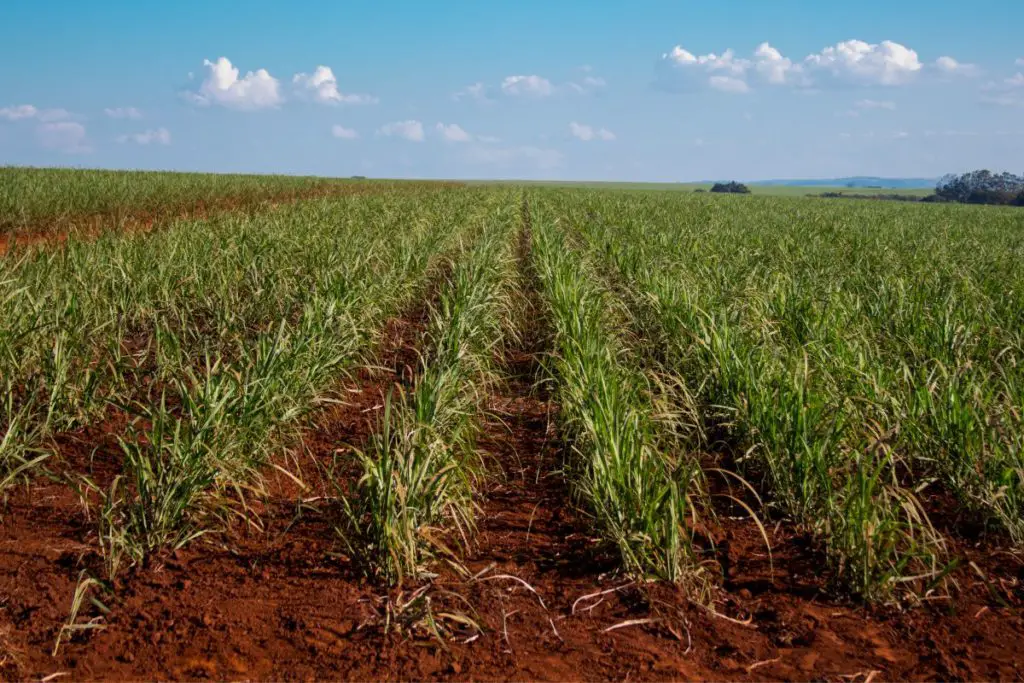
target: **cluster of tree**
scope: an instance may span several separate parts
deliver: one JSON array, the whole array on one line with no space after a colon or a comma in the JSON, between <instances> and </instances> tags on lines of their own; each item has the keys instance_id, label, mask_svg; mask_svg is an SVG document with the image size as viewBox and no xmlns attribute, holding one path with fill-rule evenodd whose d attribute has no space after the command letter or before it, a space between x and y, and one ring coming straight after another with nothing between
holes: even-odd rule
<instances>
[{"instance_id":1,"label":"cluster of tree","mask_svg":"<svg viewBox=\"0 0 1024 683\"><path fill-rule=\"evenodd\" d=\"M1024 206L1024 177L1008 173L993 173L988 170L980 170L958 175L947 175L940 180L936 188L935 199L929 201L944 201L977 204L991 204Z\"/></svg>"},{"instance_id":2,"label":"cluster of tree","mask_svg":"<svg viewBox=\"0 0 1024 683\"><path fill-rule=\"evenodd\" d=\"M749 194L751 191L746 185L735 181L733 181L726 183L715 183L709 192L718 193L728 193Z\"/></svg>"}]
</instances>

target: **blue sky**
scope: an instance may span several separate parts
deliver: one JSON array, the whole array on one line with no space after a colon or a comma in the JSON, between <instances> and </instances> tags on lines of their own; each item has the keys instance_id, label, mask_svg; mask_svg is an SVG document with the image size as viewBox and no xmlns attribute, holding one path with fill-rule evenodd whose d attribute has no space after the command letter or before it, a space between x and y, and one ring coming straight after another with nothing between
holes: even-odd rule
<instances>
[{"instance_id":1,"label":"blue sky","mask_svg":"<svg viewBox=\"0 0 1024 683\"><path fill-rule=\"evenodd\" d=\"M1024 3L1014 0L817 3L793 0L519 2L252 2L57 1L4 2L0 8L0 164L63 165L129 168L448 178L520 178L646 180L749 179L859 175L928 176L980 167L1024 172Z\"/></svg>"}]
</instances>

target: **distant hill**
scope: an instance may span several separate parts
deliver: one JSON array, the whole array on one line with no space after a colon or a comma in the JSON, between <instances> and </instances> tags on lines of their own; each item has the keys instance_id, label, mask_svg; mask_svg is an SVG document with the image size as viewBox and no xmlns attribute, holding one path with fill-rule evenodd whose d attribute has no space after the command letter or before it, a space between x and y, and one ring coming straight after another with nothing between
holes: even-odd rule
<instances>
[{"instance_id":1,"label":"distant hill","mask_svg":"<svg viewBox=\"0 0 1024 683\"><path fill-rule=\"evenodd\" d=\"M820 179L776 179L756 181L746 183L751 185L772 186L814 186L866 188L905 189L915 189L934 188L939 178L888 178L861 176L855 177Z\"/></svg>"}]
</instances>

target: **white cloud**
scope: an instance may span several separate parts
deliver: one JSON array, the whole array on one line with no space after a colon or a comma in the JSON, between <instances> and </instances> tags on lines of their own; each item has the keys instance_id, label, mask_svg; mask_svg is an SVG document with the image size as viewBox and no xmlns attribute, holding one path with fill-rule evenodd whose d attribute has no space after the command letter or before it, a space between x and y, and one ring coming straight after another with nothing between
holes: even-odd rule
<instances>
[{"instance_id":1,"label":"white cloud","mask_svg":"<svg viewBox=\"0 0 1024 683\"><path fill-rule=\"evenodd\" d=\"M982 102L986 104L990 104L998 106L1017 107L1024 107L1024 98L1013 95L988 95L982 97Z\"/></svg>"},{"instance_id":2,"label":"white cloud","mask_svg":"<svg viewBox=\"0 0 1024 683\"><path fill-rule=\"evenodd\" d=\"M855 105L858 109L867 110L877 109L888 110L894 110L897 108L895 103L891 101L881 101L869 99L864 99L856 101Z\"/></svg>"},{"instance_id":3,"label":"white cloud","mask_svg":"<svg viewBox=\"0 0 1024 683\"><path fill-rule=\"evenodd\" d=\"M848 40L829 46L798 61L794 61L767 42L761 43L749 58L740 57L730 48L721 53L695 54L679 45L663 55L659 63L659 85L671 89L684 89L695 86L710 87L728 92L746 92L754 82L774 86L808 87L824 85L894 86L912 82L925 68L915 50L889 40L875 44L859 40ZM951 57L943 56L934 61L935 70L946 74L969 75L976 72L976 67L958 62Z\"/></svg>"},{"instance_id":4,"label":"white cloud","mask_svg":"<svg viewBox=\"0 0 1024 683\"><path fill-rule=\"evenodd\" d=\"M909 133L905 131L899 131L895 133L894 132L893 137L895 139L905 139L909 137Z\"/></svg>"},{"instance_id":5,"label":"white cloud","mask_svg":"<svg viewBox=\"0 0 1024 683\"><path fill-rule=\"evenodd\" d=\"M413 142L422 142L425 138L424 128L421 122L416 120L409 120L405 121L393 122L380 127L378 131L379 135L400 137Z\"/></svg>"},{"instance_id":6,"label":"white cloud","mask_svg":"<svg viewBox=\"0 0 1024 683\"><path fill-rule=\"evenodd\" d=\"M547 78L535 75L515 75L504 78L500 83L493 87L479 81L452 94L455 101L470 100L486 103L493 102L498 96L532 98L542 98L569 93L588 95L601 91L608 85L604 78L594 75L588 75L579 80L556 84Z\"/></svg>"},{"instance_id":7,"label":"white cloud","mask_svg":"<svg viewBox=\"0 0 1024 683\"><path fill-rule=\"evenodd\" d=\"M616 139L615 133L605 128L596 128L589 125L578 123L574 121L569 124L569 129L571 134L578 139L585 142L595 140L608 141L612 141Z\"/></svg>"},{"instance_id":8,"label":"white cloud","mask_svg":"<svg viewBox=\"0 0 1024 683\"><path fill-rule=\"evenodd\" d=\"M117 138L118 143L132 142L141 145L157 144L164 145L168 145L172 142L170 133L166 128L160 127L160 128L148 130L140 133L122 135Z\"/></svg>"},{"instance_id":9,"label":"white cloud","mask_svg":"<svg viewBox=\"0 0 1024 683\"><path fill-rule=\"evenodd\" d=\"M878 44L873 44L858 40L848 40L826 48L819 53L808 56L805 60L807 68L826 73L840 80L865 85L898 85L907 82L923 68L916 51L894 42L886 40Z\"/></svg>"},{"instance_id":10,"label":"white cloud","mask_svg":"<svg viewBox=\"0 0 1024 683\"><path fill-rule=\"evenodd\" d=\"M802 65L795 64L789 59L783 56L781 52L765 41L754 52L754 68L764 81L772 85L794 84L803 85L806 81Z\"/></svg>"},{"instance_id":11,"label":"white cloud","mask_svg":"<svg viewBox=\"0 0 1024 683\"><path fill-rule=\"evenodd\" d=\"M1015 60L1015 65L1020 66L1024 66L1024 57Z\"/></svg>"},{"instance_id":12,"label":"white cloud","mask_svg":"<svg viewBox=\"0 0 1024 683\"><path fill-rule=\"evenodd\" d=\"M479 145L467 146L464 158L467 162L471 163L503 167L523 163L541 169L549 169L557 167L562 163L563 157L562 153L557 150L531 146L509 147L503 147Z\"/></svg>"},{"instance_id":13,"label":"white cloud","mask_svg":"<svg viewBox=\"0 0 1024 683\"><path fill-rule=\"evenodd\" d=\"M43 123L36 127L36 133L40 143L46 148L67 153L82 153L92 151L88 143L84 126L79 123L63 121L65 122L57 122Z\"/></svg>"},{"instance_id":14,"label":"white cloud","mask_svg":"<svg viewBox=\"0 0 1024 683\"><path fill-rule=\"evenodd\" d=\"M574 92L581 94L589 94L601 90L607 86L605 79L593 76L585 76L580 83L574 82L569 82L566 87Z\"/></svg>"},{"instance_id":15,"label":"white cloud","mask_svg":"<svg viewBox=\"0 0 1024 683\"><path fill-rule=\"evenodd\" d=\"M316 68L312 74L300 73L293 76L293 83L301 97L308 98L323 104L349 104L356 105L375 104L380 101L375 97L365 94L345 94L339 90L337 80L331 68L321 65Z\"/></svg>"},{"instance_id":16,"label":"white cloud","mask_svg":"<svg viewBox=\"0 0 1024 683\"><path fill-rule=\"evenodd\" d=\"M481 82L477 82L453 94L453 98L457 101L464 99L469 99L484 102L490 101L485 84Z\"/></svg>"},{"instance_id":17,"label":"white cloud","mask_svg":"<svg viewBox=\"0 0 1024 683\"><path fill-rule=\"evenodd\" d=\"M548 79L535 75L517 75L506 77L502 82L500 88L504 94L515 96L522 96L543 97L548 96L554 93L554 87Z\"/></svg>"},{"instance_id":18,"label":"white cloud","mask_svg":"<svg viewBox=\"0 0 1024 683\"><path fill-rule=\"evenodd\" d=\"M477 136L477 141L482 143L491 144L495 144L501 142L500 138L494 136L482 135Z\"/></svg>"},{"instance_id":19,"label":"white cloud","mask_svg":"<svg viewBox=\"0 0 1024 683\"><path fill-rule=\"evenodd\" d=\"M130 119L137 120L143 118L142 112L138 109L134 107L117 107L115 108L105 108L104 112L108 117L116 119Z\"/></svg>"},{"instance_id":20,"label":"white cloud","mask_svg":"<svg viewBox=\"0 0 1024 683\"><path fill-rule=\"evenodd\" d=\"M356 130L348 128L338 124L334 124L331 128L331 135L336 138L350 140L359 138L359 134Z\"/></svg>"},{"instance_id":21,"label":"white cloud","mask_svg":"<svg viewBox=\"0 0 1024 683\"><path fill-rule=\"evenodd\" d=\"M39 120L45 122L62 121L71 118L71 113L61 108L42 110L37 115Z\"/></svg>"},{"instance_id":22,"label":"white cloud","mask_svg":"<svg viewBox=\"0 0 1024 683\"><path fill-rule=\"evenodd\" d=\"M35 118L38 113L37 108L32 105L18 105L0 108L0 119L5 119L9 121L14 121Z\"/></svg>"},{"instance_id":23,"label":"white cloud","mask_svg":"<svg viewBox=\"0 0 1024 683\"><path fill-rule=\"evenodd\" d=\"M11 121L34 119L44 122L48 122L59 121L71 118L71 114L65 110L60 108L52 109L45 109L41 110L32 105L17 105L3 108L0 108L0 119L5 119Z\"/></svg>"},{"instance_id":24,"label":"white cloud","mask_svg":"<svg viewBox=\"0 0 1024 683\"><path fill-rule=\"evenodd\" d=\"M981 90L986 93L982 98L983 103L1001 106L1024 107L1024 73L1018 73L1001 81L986 83Z\"/></svg>"},{"instance_id":25,"label":"white cloud","mask_svg":"<svg viewBox=\"0 0 1024 683\"><path fill-rule=\"evenodd\" d=\"M280 91L280 83L264 69L260 69L255 72L247 72L243 78L239 78L239 70L225 57L220 57L215 63L204 59L204 66L208 73L197 91L185 93L186 98L200 106L218 105L228 108L243 110L254 110L279 106L284 101Z\"/></svg>"},{"instance_id":26,"label":"white cloud","mask_svg":"<svg viewBox=\"0 0 1024 683\"><path fill-rule=\"evenodd\" d=\"M672 87L692 85L707 86L724 92L744 93L749 91L748 74L754 73L768 84L781 85L802 80L802 68L783 56L779 51L766 42L757 47L752 60L738 57L732 49L725 50L721 55L714 53L696 55L678 45L669 52L662 55L662 63L670 65L672 76L684 79Z\"/></svg>"},{"instance_id":27,"label":"white cloud","mask_svg":"<svg viewBox=\"0 0 1024 683\"><path fill-rule=\"evenodd\" d=\"M445 142L471 142L472 136L457 124L450 124L446 125L439 122L434 126Z\"/></svg>"},{"instance_id":28,"label":"white cloud","mask_svg":"<svg viewBox=\"0 0 1024 683\"><path fill-rule=\"evenodd\" d=\"M935 60L934 66L945 75L966 76L972 76L977 74L978 70L976 66L971 64L962 63L951 57L947 56L942 56Z\"/></svg>"},{"instance_id":29,"label":"white cloud","mask_svg":"<svg viewBox=\"0 0 1024 683\"><path fill-rule=\"evenodd\" d=\"M717 76L711 76L708 80L709 85L714 89L725 92L736 93L747 93L750 89L746 82L740 78L729 76Z\"/></svg>"},{"instance_id":30,"label":"white cloud","mask_svg":"<svg viewBox=\"0 0 1024 683\"><path fill-rule=\"evenodd\" d=\"M722 71L737 76L743 76L749 66L749 61L740 59L736 59L733 51L729 48L720 56L713 53L697 56L677 45L670 52L663 55L663 59L669 60L680 66L686 67L695 66L703 67L710 72Z\"/></svg>"}]
</instances>

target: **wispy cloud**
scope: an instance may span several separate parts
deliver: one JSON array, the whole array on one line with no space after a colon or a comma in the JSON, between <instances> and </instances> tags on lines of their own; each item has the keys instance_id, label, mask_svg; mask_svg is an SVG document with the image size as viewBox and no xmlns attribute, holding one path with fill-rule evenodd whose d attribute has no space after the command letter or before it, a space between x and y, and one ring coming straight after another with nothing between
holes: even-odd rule
<instances>
[{"instance_id":1,"label":"wispy cloud","mask_svg":"<svg viewBox=\"0 0 1024 683\"><path fill-rule=\"evenodd\" d=\"M570 133L576 138L582 141L586 142L598 140L601 141L612 141L616 139L615 133L605 128L596 128L590 125L582 124L574 121L569 124Z\"/></svg>"},{"instance_id":2,"label":"wispy cloud","mask_svg":"<svg viewBox=\"0 0 1024 683\"><path fill-rule=\"evenodd\" d=\"M608 87L604 78L589 74L578 80L557 83L546 77L536 74L507 76L498 84L490 86L483 82L476 82L454 93L452 98L458 101L474 101L484 103L489 103L501 98L543 99L558 95L588 95L596 93Z\"/></svg>"},{"instance_id":3,"label":"wispy cloud","mask_svg":"<svg viewBox=\"0 0 1024 683\"><path fill-rule=\"evenodd\" d=\"M334 124L331 128L331 133L333 137L341 139L350 140L359 138L359 134L355 129L347 128L339 124Z\"/></svg>"},{"instance_id":4,"label":"wispy cloud","mask_svg":"<svg viewBox=\"0 0 1024 683\"><path fill-rule=\"evenodd\" d=\"M165 145L170 145L171 141L171 134L166 128L161 127L154 129L146 130L140 133L128 134L122 135L117 138L118 143L124 143L131 142L140 145L147 145L154 144Z\"/></svg>"},{"instance_id":5,"label":"wispy cloud","mask_svg":"<svg viewBox=\"0 0 1024 683\"><path fill-rule=\"evenodd\" d=\"M142 119L143 117L142 111L135 107L116 107L114 108L105 108L104 112L107 117L115 119L130 119L135 120Z\"/></svg>"},{"instance_id":6,"label":"wispy cloud","mask_svg":"<svg viewBox=\"0 0 1024 683\"><path fill-rule=\"evenodd\" d=\"M861 99L856 102L854 106L859 109L864 110L895 110L897 107L895 103L891 101L883 101L868 99Z\"/></svg>"},{"instance_id":7,"label":"wispy cloud","mask_svg":"<svg viewBox=\"0 0 1024 683\"><path fill-rule=\"evenodd\" d=\"M506 77L502 82L500 87L503 94L514 96L547 97L554 93L555 88L549 80L543 77L536 75L515 75Z\"/></svg>"},{"instance_id":8,"label":"wispy cloud","mask_svg":"<svg viewBox=\"0 0 1024 683\"><path fill-rule=\"evenodd\" d=\"M92 148L88 141L85 127L81 123L66 121L42 123L36 128L36 135L41 145L48 149L70 154L91 152Z\"/></svg>"},{"instance_id":9,"label":"wispy cloud","mask_svg":"<svg viewBox=\"0 0 1024 683\"><path fill-rule=\"evenodd\" d=\"M425 138L424 128L421 122L417 120L406 120L385 124L378 129L378 134L389 137L397 137L416 142L423 142Z\"/></svg>"},{"instance_id":10,"label":"wispy cloud","mask_svg":"<svg viewBox=\"0 0 1024 683\"><path fill-rule=\"evenodd\" d=\"M506 147L474 144L467 147L463 158L469 163L493 166L501 168L524 165L543 170L547 170L560 166L564 158L562 153L558 150L533 146Z\"/></svg>"},{"instance_id":11,"label":"wispy cloud","mask_svg":"<svg viewBox=\"0 0 1024 683\"><path fill-rule=\"evenodd\" d=\"M456 143L463 143L472 141L474 137L457 124L445 124L438 122L435 127L436 130L444 141Z\"/></svg>"},{"instance_id":12,"label":"wispy cloud","mask_svg":"<svg viewBox=\"0 0 1024 683\"><path fill-rule=\"evenodd\" d=\"M35 120L46 122L62 121L71 118L71 114L67 111L60 108L48 109L41 109L29 104L24 104L0 108L0 118L8 121L31 120Z\"/></svg>"},{"instance_id":13,"label":"wispy cloud","mask_svg":"<svg viewBox=\"0 0 1024 683\"><path fill-rule=\"evenodd\" d=\"M1012 76L998 81L990 82L982 86L982 103L999 106L1018 107L1024 107L1024 73L1019 72Z\"/></svg>"}]
</instances>

